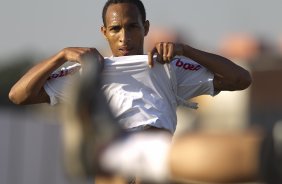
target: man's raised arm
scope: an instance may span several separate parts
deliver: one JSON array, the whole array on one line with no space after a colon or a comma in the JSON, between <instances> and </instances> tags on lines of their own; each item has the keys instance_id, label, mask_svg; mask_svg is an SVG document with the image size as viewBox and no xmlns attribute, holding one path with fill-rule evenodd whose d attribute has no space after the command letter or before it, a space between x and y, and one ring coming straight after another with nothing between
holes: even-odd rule
<instances>
[{"instance_id":1,"label":"man's raised arm","mask_svg":"<svg viewBox=\"0 0 282 184\"><path fill-rule=\"evenodd\" d=\"M237 65L228 59L218 55L202 51L194 48L187 45L183 44L168 42L161 42L156 44L156 46L148 53L149 65L153 67L153 55L157 54L157 61L161 63L169 63L175 55L181 55L191 59L197 62L211 71L214 75L214 79L213 83L214 85L215 91L219 91L228 90L228 91L241 90L246 89L250 85L252 80L249 72L243 68Z\"/></svg>"},{"instance_id":2,"label":"man's raised arm","mask_svg":"<svg viewBox=\"0 0 282 184\"><path fill-rule=\"evenodd\" d=\"M98 51L94 48L70 47L62 50L53 56L41 62L30 69L11 89L9 93L9 99L14 103L23 105L28 104L47 103L50 101L49 97L45 91L43 87L51 73L68 61L72 61L77 62L83 64L83 58L86 56L91 56L95 57L97 56L101 56Z\"/></svg>"}]
</instances>

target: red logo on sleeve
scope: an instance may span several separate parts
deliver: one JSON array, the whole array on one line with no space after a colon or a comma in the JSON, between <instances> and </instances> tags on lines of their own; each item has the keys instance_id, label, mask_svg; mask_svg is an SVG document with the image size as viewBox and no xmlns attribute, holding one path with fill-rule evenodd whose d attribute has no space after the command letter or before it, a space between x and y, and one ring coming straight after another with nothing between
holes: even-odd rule
<instances>
[{"instance_id":1,"label":"red logo on sleeve","mask_svg":"<svg viewBox=\"0 0 282 184\"><path fill-rule=\"evenodd\" d=\"M180 60L182 59L178 59L175 65L178 67L182 68L186 70L196 71L200 69L201 67L202 69L202 66L198 64L186 63L182 61Z\"/></svg>"},{"instance_id":2,"label":"red logo on sleeve","mask_svg":"<svg viewBox=\"0 0 282 184\"><path fill-rule=\"evenodd\" d=\"M73 68L67 69L63 69L58 72L54 73L53 73L49 76L47 80L59 78L57 77L63 77L68 75L72 75L73 74L81 68L79 67L75 67Z\"/></svg>"}]
</instances>

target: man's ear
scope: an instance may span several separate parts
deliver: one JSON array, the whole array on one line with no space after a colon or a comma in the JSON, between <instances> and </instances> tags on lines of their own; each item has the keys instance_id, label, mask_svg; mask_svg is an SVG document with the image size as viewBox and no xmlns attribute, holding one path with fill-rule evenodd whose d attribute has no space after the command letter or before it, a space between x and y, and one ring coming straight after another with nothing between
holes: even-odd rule
<instances>
[{"instance_id":1,"label":"man's ear","mask_svg":"<svg viewBox=\"0 0 282 184\"><path fill-rule=\"evenodd\" d=\"M144 27L145 35L146 37L149 31L150 23L147 19L144 23Z\"/></svg>"},{"instance_id":2,"label":"man's ear","mask_svg":"<svg viewBox=\"0 0 282 184\"><path fill-rule=\"evenodd\" d=\"M107 39L106 32L107 31L105 26L103 26L105 25L101 26L100 30L103 35L105 39Z\"/></svg>"}]
</instances>

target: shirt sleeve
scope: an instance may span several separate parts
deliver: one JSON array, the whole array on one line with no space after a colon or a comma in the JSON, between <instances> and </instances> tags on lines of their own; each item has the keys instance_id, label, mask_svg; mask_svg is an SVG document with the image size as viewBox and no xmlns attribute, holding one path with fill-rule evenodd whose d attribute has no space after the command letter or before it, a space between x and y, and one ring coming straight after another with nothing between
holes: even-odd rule
<instances>
[{"instance_id":1,"label":"shirt sleeve","mask_svg":"<svg viewBox=\"0 0 282 184\"><path fill-rule=\"evenodd\" d=\"M66 91L66 87L73 85L73 80L75 77L80 75L80 72L81 68L79 64L77 64L70 66L65 68L65 67L51 74L48 79L44 86L44 88L50 99L50 105L55 105L62 102L67 101L69 101L68 96Z\"/></svg>"},{"instance_id":2,"label":"shirt sleeve","mask_svg":"<svg viewBox=\"0 0 282 184\"><path fill-rule=\"evenodd\" d=\"M176 57L171 63L174 70L177 82L177 95L182 98L185 99L189 99L197 96L204 95L209 95L213 96L217 94L218 93L214 91L213 81L214 77L214 74L201 65L190 59L182 57Z\"/></svg>"}]
</instances>

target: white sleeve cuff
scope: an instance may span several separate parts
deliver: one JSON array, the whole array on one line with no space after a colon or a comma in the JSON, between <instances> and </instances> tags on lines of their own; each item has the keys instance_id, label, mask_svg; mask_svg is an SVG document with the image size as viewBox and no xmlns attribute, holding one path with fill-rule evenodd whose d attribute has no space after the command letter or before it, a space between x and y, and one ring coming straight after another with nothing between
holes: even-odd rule
<instances>
[{"instance_id":1,"label":"white sleeve cuff","mask_svg":"<svg viewBox=\"0 0 282 184\"><path fill-rule=\"evenodd\" d=\"M50 88L49 87L47 82L44 86L45 91L49 97L50 99L50 105L53 106L57 104L58 104L58 100Z\"/></svg>"}]
</instances>

